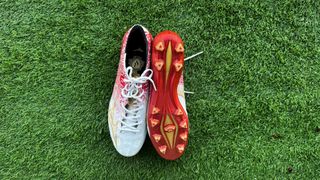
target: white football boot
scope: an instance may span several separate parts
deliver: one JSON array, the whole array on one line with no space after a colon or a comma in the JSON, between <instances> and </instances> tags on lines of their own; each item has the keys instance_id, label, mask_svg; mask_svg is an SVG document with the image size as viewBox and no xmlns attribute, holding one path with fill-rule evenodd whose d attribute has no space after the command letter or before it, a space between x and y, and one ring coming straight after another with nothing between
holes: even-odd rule
<instances>
[{"instance_id":1,"label":"white football boot","mask_svg":"<svg viewBox=\"0 0 320 180\"><path fill-rule=\"evenodd\" d=\"M152 38L152 36L147 29L140 25L135 25L127 31L123 38L119 65L116 79L111 99L110 100L108 114L108 120L110 135L113 143L117 151L122 155L128 157L133 156L139 152L145 140L147 131L146 126L146 112L148 103L149 91L149 81L154 85L152 78L153 74L151 69L149 69L150 63L150 53Z\"/></svg>"}]
</instances>

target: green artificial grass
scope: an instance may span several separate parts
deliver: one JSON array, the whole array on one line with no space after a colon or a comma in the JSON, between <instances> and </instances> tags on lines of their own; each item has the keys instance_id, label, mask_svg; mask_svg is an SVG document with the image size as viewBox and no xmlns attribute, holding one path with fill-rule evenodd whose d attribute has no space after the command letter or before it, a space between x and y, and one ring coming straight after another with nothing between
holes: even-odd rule
<instances>
[{"instance_id":1,"label":"green artificial grass","mask_svg":"<svg viewBox=\"0 0 320 180\"><path fill-rule=\"evenodd\" d=\"M0 2L0 179L16 178L95 179L196 179L267 179L271 178L284 179L315 179L320 177L320 38L320 3L314 0L252 1L238 0L212 1L199 0L191 2L184 0L174 2L164 1L134 1L54 0L50 1L22 0L11 1L5 0ZM135 23L143 23L154 35L168 29L178 32L184 41L187 56L203 50L204 54L185 63L185 89L196 93L187 97L187 105L191 127L189 144L184 156L175 161L165 161L158 156L148 139L138 155L131 158L121 157L113 147L108 131L107 116L107 108L116 75L122 36Z\"/></svg>"}]
</instances>

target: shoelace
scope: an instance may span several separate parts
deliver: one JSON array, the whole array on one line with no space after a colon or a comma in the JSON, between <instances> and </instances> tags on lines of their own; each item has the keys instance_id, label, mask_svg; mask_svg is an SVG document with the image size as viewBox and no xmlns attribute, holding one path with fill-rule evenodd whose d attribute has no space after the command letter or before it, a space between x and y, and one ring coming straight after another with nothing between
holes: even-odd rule
<instances>
[{"instance_id":1,"label":"shoelace","mask_svg":"<svg viewBox=\"0 0 320 180\"><path fill-rule=\"evenodd\" d=\"M184 61L190 60L191 59L203 53L203 51L199 52L184 59ZM194 94L194 92L190 91L184 91L185 94Z\"/></svg>"},{"instance_id":2,"label":"shoelace","mask_svg":"<svg viewBox=\"0 0 320 180\"><path fill-rule=\"evenodd\" d=\"M137 126L144 122L140 120L142 117L139 116L138 113L143 108L140 104L141 101L142 103L142 97L145 93L140 89L142 89L142 85L148 81L150 81L156 91L156 87L153 80L152 79L153 72L151 69L147 69L142 73L140 77L132 77L133 69L132 67L127 67L125 72L126 72L127 77L123 81L127 83L125 86L121 91L121 95L124 97L129 99L129 98L133 100L132 104L127 108L126 108L124 104L121 104L121 105L125 112L125 114L122 114L121 124L122 124L120 131L139 132L137 128Z\"/></svg>"},{"instance_id":3,"label":"shoelace","mask_svg":"<svg viewBox=\"0 0 320 180\"><path fill-rule=\"evenodd\" d=\"M184 61L190 60L191 59L203 53L203 51L199 52L184 59Z\"/></svg>"}]
</instances>

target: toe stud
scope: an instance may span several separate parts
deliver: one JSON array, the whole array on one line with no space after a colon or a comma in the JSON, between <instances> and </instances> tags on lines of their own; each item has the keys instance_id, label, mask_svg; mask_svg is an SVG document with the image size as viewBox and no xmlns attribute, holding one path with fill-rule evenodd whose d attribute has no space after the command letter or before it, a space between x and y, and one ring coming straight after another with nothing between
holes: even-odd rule
<instances>
[{"instance_id":1,"label":"toe stud","mask_svg":"<svg viewBox=\"0 0 320 180\"><path fill-rule=\"evenodd\" d=\"M154 134L153 137L156 142L159 142L161 139L161 135L159 134Z\"/></svg>"},{"instance_id":2,"label":"toe stud","mask_svg":"<svg viewBox=\"0 0 320 180\"><path fill-rule=\"evenodd\" d=\"M183 113L181 109L177 109L174 114L178 116L184 115L183 114Z\"/></svg>"},{"instance_id":3,"label":"toe stud","mask_svg":"<svg viewBox=\"0 0 320 180\"><path fill-rule=\"evenodd\" d=\"M150 118L150 122L152 127L154 127L159 124L159 120L158 119Z\"/></svg>"},{"instance_id":4,"label":"toe stud","mask_svg":"<svg viewBox=\"0 0 320 180\"><path fill-rule=\"evenodd\" d=\"M184 151L185 147L185 145L183 144L178 144L176 147L179 153L182 153Z\"/></svg>"},{"instance_id":5,"label":"toe stud","mask_svg":"<svg viewBox=\"0 0 320 180\"><path fill-rule=\"evenodd\" d=\"M167 146L165 145L163 145L159 147L159 151L163 154L167 153L166 152Z\"/></svg>"},{"instance_id":6,"label":"toe stud","mask_svg":"<svg viewBox=\"0 0 320 180\"><path fill-rule=\"evenodd\" d=\"M180 127L183 128L187 128L187 122L184 120L185 121L181 121L179 124Z\"/></svg>"},{"instance_id":7,"label":"toe stud","mask_svg":"<svg viewBox=\"0 0 320 180\"><path fill-rule=\"evenodd\" d=\"M187 132L183 132L185 133L181 133L179 136L183 141L187 141L187 136L188 136Z\"/></svg>"}]
</instances>

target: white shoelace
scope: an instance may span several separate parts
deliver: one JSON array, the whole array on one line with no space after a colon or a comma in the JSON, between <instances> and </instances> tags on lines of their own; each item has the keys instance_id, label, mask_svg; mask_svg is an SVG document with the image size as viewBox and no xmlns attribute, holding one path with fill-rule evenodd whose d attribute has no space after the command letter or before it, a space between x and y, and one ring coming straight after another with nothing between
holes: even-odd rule
<instances>
[{"instance_id":1,"label":"white shoelace","mask_svg":"<svg viewBox=\"0 0 320 180\"><path fill-rule=\"evenodd\" d=\"M184 61L190 60L191 59L203 53L203 51L199 52L184 59Z\"/></svg>"},{"instance_id":2,"label":"white shoelace","mask_svg":"<svg viewBox=\"0 0 320 180\"><path fill-rule=\"evenodd\" d=\"M184 59L184 61L190 60L191 59L203 53L203 51L199 52ZM194 92L190 91L184 91L185 94L194 94Z\"/></svg>"},{"instance_id":3,"label":"white shoelace","mask_svg":"<svg viewBox=\"0 0 320 180\"><path fill-rule=\"evenodd\" d=\"M121 91L121 95L124 97L129 99L129 98L133 100L132 104L127 108L122 103L121 105L125 112L125 114L122 114L121 124L122 124L120 131L138 132L140 131L136 128L142 123L143 123L144 117L140 117L138 114L140 110L144 107L140 105L142 101L142 95L143 97L144 93L142 90L142 85L148 81L150 81L156 91L156 87L153 80L152 79L153 72L151 69L147 69L142 73L140 77L132 77L133 69L132 67L127 67L125 72L126 72L127 77L123 81L127 83L125 86Z\"/></svg>"}]
</instances>

